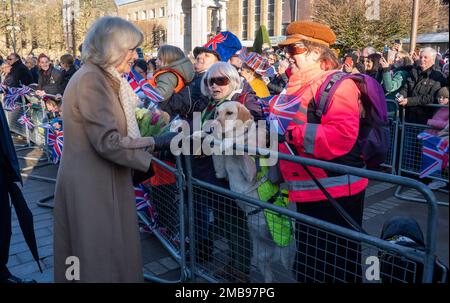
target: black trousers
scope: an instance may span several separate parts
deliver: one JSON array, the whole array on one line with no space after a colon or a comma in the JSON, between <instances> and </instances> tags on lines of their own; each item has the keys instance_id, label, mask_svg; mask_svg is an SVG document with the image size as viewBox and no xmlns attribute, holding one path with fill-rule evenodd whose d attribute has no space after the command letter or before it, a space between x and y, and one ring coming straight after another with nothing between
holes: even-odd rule
<instances>
[{"instance_id":1,"label":"black trousers","mask_svg":"<svg viewBox=\"0 0 450 303\"><path fill-rule=\"evenodd\" d=\"M297 252L294 265L294 274L298 282L346 282L355 283L362 282L361 249L360 244L355 241L339 236L335 236L328 231L324 231L300 222L296 222L296 236ZM307 203L297 203L297 212L338 225L353 229L337 211L327 199L323 201ZM353 219L361 225L362 224L365 190L360 193L352 196L335 199L348 212Z\"/></svg>"},{"instance_id":2,"label":"black trousers","mask_svg":"<svg viewBox=\"0 0 450 303\"><path fill-rule=\"evenodd\" d=\"M4 279L10 276L10 273L6 265L8 263L10 243L12 230L11 225L11 206L9 198L9 182L4 174L0 170L0 280Z\"/></svg>"}]
</instances>

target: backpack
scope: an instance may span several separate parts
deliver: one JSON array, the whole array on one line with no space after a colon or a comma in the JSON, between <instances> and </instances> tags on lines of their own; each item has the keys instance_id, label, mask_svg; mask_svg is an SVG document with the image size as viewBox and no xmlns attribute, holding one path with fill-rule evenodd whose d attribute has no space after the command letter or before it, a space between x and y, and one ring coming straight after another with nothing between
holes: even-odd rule
<instances>
[{"instance_id":1,"label":"backpack","mask_svg":"<svg viewBox=\"0 0 450 303\"><path fill-rule=\"evenodd\" d=\"M390 144L390 131L387 116L387 103L385 99L384 91L380 84L373 78L367 75L361 74L349 74L342 72L337 72L328 76L320 88L318 94L320 97L315 104L316 114L319 119L327 112L330 101L332 97L342 81L349 79L353 80L357 86L361 94L360 98L364 109L365 114L360 119L360 126L358 138L358 142L360 145L363 159L367 168L374 169L379 167L379 165L385 162Z\"/></svg>"}]
</instances>

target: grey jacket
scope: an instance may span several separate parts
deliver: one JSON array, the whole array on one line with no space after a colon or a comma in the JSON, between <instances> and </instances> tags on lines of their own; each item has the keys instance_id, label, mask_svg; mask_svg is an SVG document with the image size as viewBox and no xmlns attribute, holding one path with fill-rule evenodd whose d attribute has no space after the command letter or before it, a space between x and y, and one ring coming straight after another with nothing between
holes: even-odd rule
<instances>
[{"instance_id":1,"label":"grey jacket","mask_svg":"<svg viewBox=\"0 0 450 303\"><path fill-rule=\"evenodd\" d=\"M178 79L176 75L172 73L168 72L158 76L156 80L156 89L161 96L162 96L164 100L168 100L172 96L174 89L178 84ZM165 67L173 69L179 73L183 77L185 84L191 82L193 79L195 74L194 70L193 65L190 60L186 57L182 58Z\"/></svg>"}]
</instances>

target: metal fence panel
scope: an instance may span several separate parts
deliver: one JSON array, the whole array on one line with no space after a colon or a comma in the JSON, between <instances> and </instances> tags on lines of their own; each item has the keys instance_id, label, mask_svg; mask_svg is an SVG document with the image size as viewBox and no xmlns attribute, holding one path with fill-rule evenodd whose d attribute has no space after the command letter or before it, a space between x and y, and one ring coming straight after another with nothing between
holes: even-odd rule
<instances>
[{"instance_id":1,"label":"metal fence panel","mask_svg":"<svg viewBox=\"0 0 450 303\"><path fill-rule=\"evenodd\" d=\"M149 190L150 204L149 209L145 211L138 211L138 215L142 222L159 240L177 262L179 262L181 268L180 279L176 281L166 281L154 276L146 275L146 279L159 282L181 282L188 278L188 273L186 267L186 251L188 248L189 240L186 234L185 218L186 216L184 204L183 179L180 158L177 159L177 163L178 169L168 162L153 158L152 165L155 175L142 184Z\"/></svg>"},{"instance_id":2,"label":"metal fence panel","mask_svg":"<svg viewBox=\"0 0 450 303\"><path fill-rule=\"evenodd\" d=\"M382 164L383 167L390 168L392 174L396 174L397 164L397 152L398 138L399 116L399 110L398 103L393 100L387 100L388 119L390 131L390 140L389 147L386 160L384 164Z\"/></svg>"},{"instance_id":3,"label":"metal fence panel","mask_svg":"<svg viewBox=\"0 0 450 303\"><path fill-rule=\"evenodd\" d=\"M195 261L190 264L192 273L211 282L373 282L366 274L368 257L378 257L381 263L380 283L431 281L433 271L436 231L436 202L432 193L422 184L411 179L309 159L279 155L286 160L293 160L307 165L320 167L340 173L348 173L405 186L411 186L423 193L429 204L429 210L426 253L389 243L376 237L367 235L255 199L193 178L189 160L187 170L189 200L189 211L190 258ZM275 243L274 233L269 232L268 226L274 224L264 214L268 211L272 211L288 221L290 241L282 245Z\"/></svg>"},{"instance_id":4,"label":"metal fence panel","mask_svg":"<svg viewBox=\"0 0 450 303\"><path fill-rule=\"evenodd\" d=\"M422 169L422 161L423 154L422 150L424 141L418 138L419 134L425 131L429 132L433 130L430 126L406 122L404 117L401 126L401 139L400 148L399 169L398 174L403 175L407 174L416 176L420 176ZM425 178L445 182L448 186L449 170L448 163L447 166L439 172L435 172ZM424 203L426 200L402 193L402 189L400 185L396 191L395 196L401 199ZM448 111L448 106L431 105L437 109L446 108ZM449 205L448 201L438 201L438 204L447 206ZM433 133L438 133L435 129ZM448 193L448 189L444 192Z\"/></svg>"}]
</instances>

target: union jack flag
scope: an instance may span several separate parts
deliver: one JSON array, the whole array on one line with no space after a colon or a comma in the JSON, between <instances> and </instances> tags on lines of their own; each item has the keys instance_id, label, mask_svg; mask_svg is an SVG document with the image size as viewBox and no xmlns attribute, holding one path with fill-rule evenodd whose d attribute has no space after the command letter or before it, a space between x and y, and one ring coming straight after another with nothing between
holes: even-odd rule
<instances>
[{"instance_id":1,"label":"union jack flag","mask_svg":"<svg viewBox=\"0 0 450 303\"><path fill-rule=\"evenodd\" d=\"M423 132L418 135L419 140L420 138L423 142L422 149L422 163L421 167L420 178L426 177L436 172L440 172L446 169L448 165L448 140L437 136L434 136L425 132Z\"/></svg>"},{"instance_id":2,"label":"union jack flag","mask_svg":"<svg viewBox=\"0 0 450 303\"><path fill-rule=\"evenodd\" d=\"M136 185L138 186L134 186L134 190L136 198L136 207L138 211L143 210L145 210L148 206L148 200L149 202L148 196L143 185Z\"/></svg>"},{"instance_id":3,"label":"union jack flag","mask_svg":"<svg viewBox=\"0 0 450 303\"><path fill-rule=\"evenodd\" d=\"M270 96L266 98L259 99L261 105L267 121L269 125L275 127L279 135L284 135L289 124L294 117L302 100L298 97L289 95L287 95L285 90L280 93L280 95Z\"/></svg>"},{"instance_id":4,"label":"union jack flag","mask_svg":"<svg viewBox=\"0 0 450 303\"><path fill-rule=\"evenodd\" d=\"M56 164L61 160L63 145L64 138L63 135L63 131L61 131L57 130L52 127L48 127L47 130L47 142L51 152L51 157L53 161L54 164Z\"/></svg>"},{"instance_id":5,"label":"union jack flag","mask_svg":"<svg viewBox=\"0 0 450 303\"><path fill-rule=\"evenodd\" d=\"M131 71L128 76L128 81L134 92L137 93L141 91L152 101L155 105L163 101L163 97L143 78L132 68Z\"/></svg>"},{"instance_id":6,"label":"union jack flag","mask_svg":"<svg viewBox=\"0 0 450 303\"><path fill-rule=\"evenodd\" d=\"M34 129L35 127L34 123L31 120L27 115L25 112L17 121L22 125L24 125L30 130Z\"/></svg>"},{"instance_id":7,"label":"union jack flag","mask_svg":"<svg viewBox=\"0 0 450 303\"><path fill-rule=\"evenodd\" d=\"M25 86L26 87L21 88L11 87L7 89L7 93L4 97L3 99L4 105L4 109L8 111L12 111L18 108L18 105L16 104L18 99L28 94L31 90L30 88Z\"/></svg>"},{"instance_id":8,"label":"union jack flag","mask_svg":"<svg viewBox=\"0 0 450 303\"><path fill-rule=\"evenodd\" d=\"M203 46L206 48L212 47L212 50L217 50L217 44L221 44L222 43L227 39L228 35L224 36L222 35L224 34L220 33L219 34L213 37L208 43Z\"/></svg>"},{"instance_id":9,"label":"union jack flag","mask_svg":"<svg viewBox=\"0 0 450 303\"><path fill-rule=\"evenodd\" d=\"M141 230L147 232L152 232L157 226L157 216L153 204L150 202L148 189L142 184L138 185L134 187L136 206L137 210L145 213L148 220L149 225L146 226Z\"/></svg>"}]
</instances>

